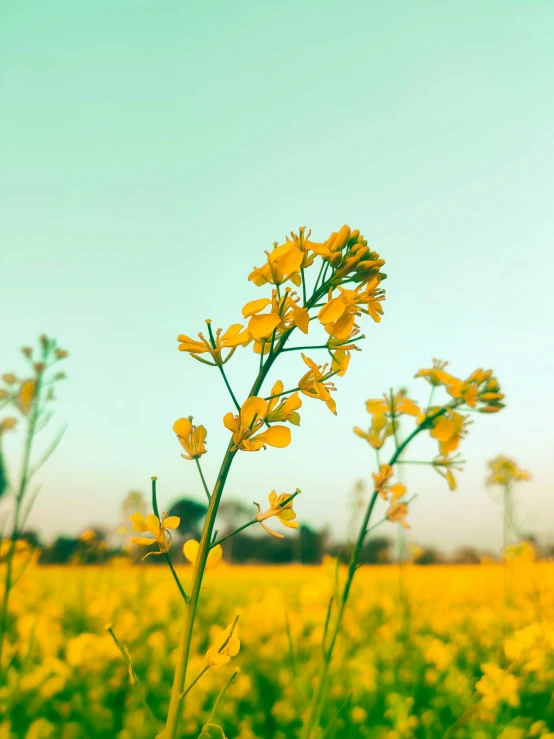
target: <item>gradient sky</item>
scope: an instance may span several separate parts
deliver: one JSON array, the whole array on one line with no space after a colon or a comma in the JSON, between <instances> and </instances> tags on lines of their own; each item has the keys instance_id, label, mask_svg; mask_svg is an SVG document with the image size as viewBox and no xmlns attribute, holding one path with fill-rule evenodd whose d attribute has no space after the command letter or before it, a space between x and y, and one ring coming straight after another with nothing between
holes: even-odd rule
<instances>
[{"instance_id":1,"label":"gradient sky","mask_svg":"<svg viewBox=\"0 0 554 739\"><path fill-rule=\"evenodd\" d=\"M177 417L192 414L209 429L209 453L204 459L205 475L214 480L227 437L221 418L232 407L218 374L177 351L176 334L201 331L206 316L223 326L239 320L243 303L264 293L246 280L253 265L261 265L264 250L303 224L321 241L344 223L359 229L387 262L385 318L380 325L364 324L368 339L336 392L339 414L335 419L321 403L305 399L301 426L288 449L238 455L227 492L248 502L265 499L269 491L304 490L296 505L300 520L342 532L348 519L346 500L356 478L369 478L375 461L371 449L351 433L352 426L369 423L363 401L402 384L423 402L429 387L412 376L435 356L450 360L453 374L468 375L476 366L493 367L507 395L507 410L495 416L478 416L462 448L468 466L453 494L433 470L419 467L405 473L409 490L420 495L412 507L410 539L451 549L462 543L494 547L500 544L500 509L483 487L486 460L502 452L514 457L535 476L517 492L523 528L554 536L552 271L554 139L554 6L551 1L377 2L97 0L5 0L0 6L0 356L2 371L23 369L17 349L47 331L71 352L54 424L69 423L67 437L40 477L44 484L30 521L47 535L77 531L91 523L117 524L121 500L130 489L148 490L151 475L158 475L162 506L181 492L203 499L194 464L182 460L171 427ZM252 356L247 350L227 367L239 394L251 384ZM302 372L301 358L293 352L278 374L293 387ZM425 459L435 455L435 444L426 440L417 450ZM18 439L7 445L15 466Z\"/></svg>"}]
</instances>

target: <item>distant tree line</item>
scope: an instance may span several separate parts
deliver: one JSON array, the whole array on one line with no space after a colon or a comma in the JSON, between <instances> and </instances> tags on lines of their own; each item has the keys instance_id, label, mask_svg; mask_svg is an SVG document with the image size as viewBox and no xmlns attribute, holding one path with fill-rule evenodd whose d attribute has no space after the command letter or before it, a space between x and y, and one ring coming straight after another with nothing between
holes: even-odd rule
<instances>
[{"instance_id":1,"label":"distant tree line","mask_svg":"<svg viewBox=\"0 0 554 739\"><path fill-rule=\"evenodd\" d=\"M331 542L328 530L316 531L303 523L297 531L287 530L284 540L275 538L253 526L228 539L224 547L224 558L232 563L303 564L319 564L327 553L341 561L348 562L352 546L347 542ZM123 524L114 532L97 527L86 530L78 537L60 535L50 544L44 544L36 531L28 530L20 536L39 552L38 562L45 565L60 564L104 564L116 557L126 557L138 563L145 551L125 544L133 533L129 525ZM179 516L181 520L171 552L172 559L177 565L185 562L181 546L187 539L198 539L202 521L207 509L204 504L183 496L170 507L169 514ZM495 559L491 554L471 547L461 547L449 557L434 547L414 547L405 559L420 565L449 564L475 564L487 559ZM221 529L217 532L219 537L224 536L237 528L253 516L252 509L240 501L231 499L222 503L220 510ZM368 564L387 564L395 561L393 540L385 536L368 537L359 561ZM140 493L133 492L128 495L122 507L124 515L128 518L129 510L144 507L144 502ZM554 559L554 544L540 548L534 536L523 537L532 543L541 558ZM163 558L149 557L145 562L151 565L164 564Z\"/></svg>"}]
</instances>

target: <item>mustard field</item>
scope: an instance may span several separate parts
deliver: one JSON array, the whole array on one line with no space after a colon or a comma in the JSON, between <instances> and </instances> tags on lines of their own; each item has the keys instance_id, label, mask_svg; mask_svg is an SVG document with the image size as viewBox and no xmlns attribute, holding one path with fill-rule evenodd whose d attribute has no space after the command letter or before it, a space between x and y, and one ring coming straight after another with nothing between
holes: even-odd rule
<instances>
[{"instance_id":1,"label":"mustard field","mask_svg":"<svg viewBox=\"0 0 554 739\"><path fill-rule=\"evenodd\" d=\"M453 737L520 739L527 737L554 738L554 564L537 562L512 565L507 601L502 565L420 567L415 565L366 567L358 572L333 659L329 696L322 722L321 737L393 739ZM112 565L104 567L29 567L14 590L5 658L8 664L8 681L0 693L0 739L58 739L154 739L167 709L185 605L168 570L161 566ZM230 739L286 739L298 736L319 660L329 598L344 573L329 559L320 567L231 566L223 564L206 576L189 675L200 674L211 638L239 614L240 653L227 664L208 670L185 697L181 737L198 737L219 692L235 668L241 670L218 705L216 719ZM132 672L105 627L108 622L133 661ZM178 570L184 585L189 581L192 568ZM147 699L155 718L144 707L143 694Z\"/></svg>"}]
</instances>

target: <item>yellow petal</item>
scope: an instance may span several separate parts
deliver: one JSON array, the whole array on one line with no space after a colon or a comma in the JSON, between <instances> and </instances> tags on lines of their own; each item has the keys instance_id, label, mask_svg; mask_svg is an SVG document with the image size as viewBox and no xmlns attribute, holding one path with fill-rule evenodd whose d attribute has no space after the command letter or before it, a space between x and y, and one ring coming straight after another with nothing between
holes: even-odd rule
<instances>
[{"instance_id":1,"label":"yellow petal","mask_svg":"<svg viewBox=\"0 0 554 739\"><path fill-rule=\"evenodd\" d=\"M246 400L241 409L241 422L243 426L250 427L254 420L255 419L265 419L268 411L268 406L266 401L262 398L256 396L252 396Z\"/></svg>"},{"instance_id":2,"label":"yellow petal","mask_svg":"<svg viewBox=\"0 0 554 739\"><path fill-rule=\"evenodd\" d=\"M154 514L149 514L146 518L146 524L148 529L154 536L158 536L160 529L160 523L158 517Z\"/></svg>"},{"instance_id":3,"label":"yellow petal","mask_svg":"<svg viewBox=\"0 0 554 739\"><path fill-rule=\"evenodd\" d=\"M173 425L173 430L178 436L186 438L190 434L192 429L192 425L191 421L187 418L179 418Z\"/></svg>"},{"instance_id":4,"label":"yellow petal","mask_svg":"<svg viewBox=\"0 0 554 739\"><path fill-rule=\"evenodd\" d=\"M255 314L262 310L266 307L271 304L271 300L267 298L261 298L249 302L243 307L242 312L243 316L246 318Z\"/></svg>"},{"instance_id":5,"label":"yellow petal","mask_svg":"<svg viewBox=\"0 0 554 739\"><path fill-rule=\"evenodd\" d=\"M199 542L195 540L188 540L183 547L183 552L185 557L193 564L195 563L197 556L199 548Z\"/></svg>"},{"instance_id":6,"label":"yellow petal","mask_svg":"<svg viewBox=\"0 0 554 739\"><path fill-rule=\"evenodd\" d=\"M138 512L131 515L130 519L135 530L140 532L144 532L148 531L148 527L144 515Z\"/></svg>"},{"instance_id":7,"label":"yellow petal","mask_svg":"<svg viewBox=\"0 0 554 739\"><path fill-rule=\"evenodd\" d=\"M222 559L222 555L223 551L221 545L216 545L215 547L211 548L208 554L206 566L206 569L211 569L216 567Z\"/></svg>"},{"instance_id":8,"label":"yellow petal","mask_svg":"<svg viewBox=\"0 0 554 739\"><path fill-rule=\"evenodd\" d=\"M170 516L165 519L164 524L164 528L173 529L177 529L180 524L180 517L176 516Z\"/></svg>"},{"instance_id":9,"label":"yellow petal","mask_svg":"<svg viewBox=\"0 0 554 739\"><path fill-rule=\"evenodd\" d=\"M256 315L251 318L249 322L248 329L251 335L256 339L268 338L281 321L280 316L274 313L268 313L270 314Z\"/></svg>"},{"instance_id":10,"label":"yellow petal","mask_svg":"<svg viewBox=\"0 0 554 739\"><path fill-rule=\"evenodd\" d=\"M319 321L324 325L335 321L343 314L346 308L345 304L340 296L330 300L327 304L322 307L318 314Z\"/></svg>"},{"instance_id":11,"label":"yellow petal","mask_svg":"<svg viewBox=\"0 0 554 739\"><path fill-rule=\"evenodd\" d=\"M149 546L155 543L157 539L153 539L144 537L132 537L131 542L137 545L145 546Z\"/></svg>"},{"instance_id":12,"label":"yellow petal","mask_svg":"<svg viewBox=\"0 0 554 739\"><path fill-rule=\"evenodd\" d=\"M275 425L270 427L267 431L262 434L257 435L255 438L259 440L263 440L268 445L278 448L283 448L289 445L291 441L291 432L289 428L285 426Z\"/></svg>"},{"instance_id":13,"label":"yellow petal","mask_svg":"<svg viewBox=\"0 0 554 739\"><path fill-rule=\"evenodd\" d=\"M295 308L293 312L294 321L297 326L303 333L307 334L308 332L310 320L309 319L309 314L307 310L302 308Z\"/></svg>"}]
</instances>

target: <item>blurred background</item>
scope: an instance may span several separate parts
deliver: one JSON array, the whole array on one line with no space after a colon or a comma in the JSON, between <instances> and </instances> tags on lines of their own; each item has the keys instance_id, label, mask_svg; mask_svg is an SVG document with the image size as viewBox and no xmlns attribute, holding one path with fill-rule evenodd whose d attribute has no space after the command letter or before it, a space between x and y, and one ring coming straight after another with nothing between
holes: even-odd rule
<instances>
[{"instance_id":1,"label":"blurred background","mask_svg":"<svg viewBox=\"0 0 554 739\"><path fill-rule=\"evenodd\" d=\"M28 524L49 545L60 535L74 541L92 527L108 539L122 519L122 502L131 490L148 495L150 476L158 475L160 504L165 510L181 499L204 504L194 465L182 460L171 428L176 417L192 415L209 429L205 474L213 482L227 437L221 418L231 407L220 377L177 351L177 334L197 335L207 317L223 327L240 320L242 304L263 294L246 279L273 243L305 224L320 241L345 223L359 229L385 260L387 298L383 323L363 327L369 337L337 391L338 417L308 400L285 465L276 463L277 451L239 457L228 482L228 495L239 509L276 491L303 490L295 504L300 522L332 546L348 537L357 480L369 483L374 461L371 449L350 430L369 421L363 401L403 385L416 400L427 399L427 385L412 376L435 356L449 361L452 374L465 377L477 366L493 368L507 397L507 410L474 426L462 448L467 468L452 494L432 469L411 468L404 481L418 497L411 508L409 540L454 558L461 547L497 552L503 535L498 503L484 490L485 461L499 454L514 455L533 475L516 502L522 528L547 551L552 542L552 374L552 174L554 170L553 5L548 1L434 2L202 2L25 0L3 3L0 12L0 276L0 355L2 371L23 372L18 350L45 330L71 352L53 423L69 425L64 440L40 476L43 485ZM228 365L234 388L243 393L255 360L246 350ZM5 456L16 470L21 444L15 435L5 437ZM294 386L301 370L296 355L279 378ZM292 538L280 553L297 560L303 547Z\"/></svg>"}]
</instances>

